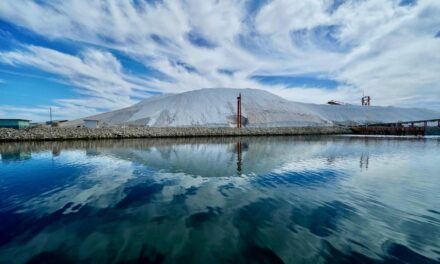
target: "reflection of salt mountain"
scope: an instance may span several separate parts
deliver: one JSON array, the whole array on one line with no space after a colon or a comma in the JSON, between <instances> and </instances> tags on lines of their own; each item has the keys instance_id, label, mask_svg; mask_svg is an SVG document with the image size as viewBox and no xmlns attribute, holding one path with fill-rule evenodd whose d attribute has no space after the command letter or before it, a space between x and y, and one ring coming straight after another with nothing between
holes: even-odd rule
<instances>
[{"instance_id":1,"label":"reflection of salt mountain","mask_svg":"<svg viewBox=\"0 0 440 264\"><path fill-rule=\"evenodd\" d=\"M129 149L99 149L100 153L120 159L134 161L145 165L156 170L176 173L181 172L189 175L207 177L215 177L245 175L262 175L280 169L296 160L298 166L302 166L302 169L318 169L321 159L315 155L323 150L326 146L317 142L302 143L296 139L279 137L281 138L261 139L257 138L235 139L227 139L217 142L209 144L186 144L153 146L147 149L141 149L137 148ZM292 143L297 141L297 145Z\"/></svg>"},{"instance_id":2,"label":"reflection of salt mountain","mask_svg":"<svg viewBox=\"0 0 440 264\"><path fill-rule=\"evenodd\" d=\"M164 127L169 126L213 126L218 127L231 126L235 123L236 105L236 98L240 92L242 96L242 103L243 115L248 122L247 126L285 126L328 125L334 122L390 122L439 118L440 114L433 111L421 109L412 109L389 107L365 107L349 105L321 105L292 102L265 91L253 89L219 89L205 89L192 91L179 94L170 94L154 96L130 107L106 113L93 116L86 118L100 120L103 125L117 125L132 124ZM77 126L83 123L82 119L63 124L63 126Z\"/></svg>"}]
</instances>

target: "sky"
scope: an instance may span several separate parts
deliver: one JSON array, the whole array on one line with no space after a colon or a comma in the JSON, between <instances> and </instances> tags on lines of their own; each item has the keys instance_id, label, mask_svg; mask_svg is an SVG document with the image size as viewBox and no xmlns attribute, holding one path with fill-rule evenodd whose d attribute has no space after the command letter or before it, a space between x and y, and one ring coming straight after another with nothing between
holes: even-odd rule
<instances>
[{"instance_id":1,"label":"sky","mask_svg":"<svg viewBox=\"0 0 440 264\"><path fill-rule=\"evenodd\" d=\"M153 95L165 93L177 93L204 88L250 88L263 89L293 101L316 103L325 103L331 99L359 105L362 94L371 96L373 105L429 108L440 111L440 0L182 0L110 0L106 1L92 0L1 0L0 5L0 118L26 118L35 121L49 120L49 108L53 109L54 119L73 119L129 106Z\"/></svg>"}]
</instances>

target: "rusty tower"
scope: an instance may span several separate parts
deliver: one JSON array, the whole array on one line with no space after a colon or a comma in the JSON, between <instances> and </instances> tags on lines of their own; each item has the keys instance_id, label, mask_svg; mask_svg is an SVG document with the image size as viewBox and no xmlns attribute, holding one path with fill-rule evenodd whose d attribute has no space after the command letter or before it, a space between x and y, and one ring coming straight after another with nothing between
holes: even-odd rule
<instances>
[{"instance_id":1,"label":"rusty tower","mask_svg":"<svg viewBox=\"0 0 440 264\"><path fill-rule=\"evenodd\" d=\"M242 118L241 109L241 93L239 93L239 96L237 98L237 115L236 119L237 124L237 128L241 128L242 127L242 123L241 116Z\"/></svg>"}]
</instances>

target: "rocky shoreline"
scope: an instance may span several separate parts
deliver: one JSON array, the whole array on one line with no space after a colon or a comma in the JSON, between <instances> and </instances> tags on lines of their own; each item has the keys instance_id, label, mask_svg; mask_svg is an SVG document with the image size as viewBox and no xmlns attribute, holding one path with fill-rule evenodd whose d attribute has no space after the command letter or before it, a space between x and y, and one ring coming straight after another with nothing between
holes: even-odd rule
<instances>
[{"instance_id":1,"label":"rocky shoreline","mask_svg":"<svg viewBox=\"0 0 440 264\"><path fill-rule=\"evenodd\" d=\"M90 129L86 128L59 128L55 127L51 128L30 128L21 130L0 128L0 142L17 141L42 141L65 140L85 140L108 139L139 138L168 138L191 137L220 137L243 136L277 136L300 135L316 135L347 134L352 132L347 128L332 126L330 127L301 127L267 128L219 128L197 127L166 127L162 128L156 127L101 128Z\"/></svg>"}]
</instances>

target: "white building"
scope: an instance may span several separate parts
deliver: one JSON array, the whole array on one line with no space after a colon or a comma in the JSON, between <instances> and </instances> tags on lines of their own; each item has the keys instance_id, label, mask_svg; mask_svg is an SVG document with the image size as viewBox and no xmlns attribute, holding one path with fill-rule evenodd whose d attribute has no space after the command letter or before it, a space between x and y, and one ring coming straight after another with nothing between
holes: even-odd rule
<instances>
[{"instance_id":1,"label":"white building","mask_svg":"<svg viewBox=\"0 0 440 264\"><path fill-rule=\"evenodd\" d=\"M99 128L99 120L85 119L84 122L84 126L87 128Z\"/></svg>"}]
</instances>

